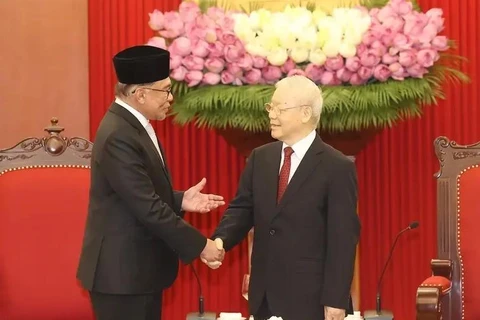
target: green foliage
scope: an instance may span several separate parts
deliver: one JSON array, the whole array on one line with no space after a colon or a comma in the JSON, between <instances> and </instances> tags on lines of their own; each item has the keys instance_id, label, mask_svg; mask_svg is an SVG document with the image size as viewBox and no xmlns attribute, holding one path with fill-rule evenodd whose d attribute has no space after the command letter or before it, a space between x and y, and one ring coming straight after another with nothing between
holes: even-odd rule
<instances>
[{"instance_id":1,"label":"green foliage","mask_svg":"<svg viewBox=\"0 0 480 320\"><path fill-rule=\"evenodd\" d=\"M437 104L438 99L445 99L442 85L447 81L452 81L456 83L464 83L469 81L468 77L458 69L463 58L452 55L443 55L437 64L422 79L408 78L403 81L389 80L383 83L378 82L360 86L321 86L324 97L324 105L320 125L323 130L333 131L360 130L369 127L376 127L381 128L392 125L398 121L421 115L423 105ZM174 106L174 114L176 123L185 124L193 121L199 126L204 126L212 128L222 128L231 127L256 132L268 130L268 117L263 105L270 100L275 88L271 85L251 85L239 86L227 85L205 86L189 88L184 82L173 82L173 89L176 99Z\"/></svg>"}]
</instances>

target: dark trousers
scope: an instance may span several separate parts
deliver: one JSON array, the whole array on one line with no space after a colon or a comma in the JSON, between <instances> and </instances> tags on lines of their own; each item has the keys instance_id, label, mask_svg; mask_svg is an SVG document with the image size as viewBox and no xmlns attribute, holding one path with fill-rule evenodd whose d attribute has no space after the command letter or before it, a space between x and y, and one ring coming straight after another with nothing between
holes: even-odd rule
<instances>
[{"instance_id":1,"label":"dark trousers","mask_svg":"<svg viewBox=\"0 0 480 320\"><path fill-rule=\"evenodd\" d=\"M268 301L265 294L264 297L260 307L259 308L256 314L254 314L254 320L266 320L273 316L272 311L271 313L268 303Z\"/></svg>"},{"instance_id":2,"label":"dark trousers","mask_svg":"<svg viewBox=\"0 0 480 320\"><path fill-rule=\"evenodd\" d=\"M161 320L162 293L157 293L145 295L122 295L106 294L95 292L90 292L90 297L96 318L96 320Z\"/></svg>"}]
</instances>

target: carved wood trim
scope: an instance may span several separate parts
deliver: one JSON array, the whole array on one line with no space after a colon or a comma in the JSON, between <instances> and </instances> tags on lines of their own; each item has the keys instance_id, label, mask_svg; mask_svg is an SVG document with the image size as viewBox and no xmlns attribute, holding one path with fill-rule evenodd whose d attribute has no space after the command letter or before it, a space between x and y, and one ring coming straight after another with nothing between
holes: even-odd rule
<instances>
[{"instance_id":1,"label":"carved wood trim","mask_svg":"<svg viewBox=\"0 0 480 320\"><path fill-rule=\"evenodd\" d=\"M17 168L31 166L76 165L83 166L89 166L90 162L93 143L84 138L78 137L68 138L62 135L64 127L58 126L58 118L52 118L50 125L43 129L48 134L43 137L29 137L6 149L0 149L0 172L4 172L12 168Z\"/></svg>"}]
</instances>

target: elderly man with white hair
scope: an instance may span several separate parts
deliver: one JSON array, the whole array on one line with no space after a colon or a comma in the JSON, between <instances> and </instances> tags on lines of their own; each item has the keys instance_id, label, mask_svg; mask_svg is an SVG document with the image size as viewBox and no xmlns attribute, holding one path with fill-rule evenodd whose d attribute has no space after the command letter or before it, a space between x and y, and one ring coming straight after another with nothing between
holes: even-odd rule
<instances>
[{"instance_id":1,"label":"elderly man with white hair","mask_svg":"<svg viewBox=\"0 0 480 320\"><path fill-rule=\"evenodd\" d=\"M278 316L286 320L343 320L349 307L351 282L353 277L356 246L358 242L360 227L357 211L357 181L355 165L348 157L322 141L316 130L321 114L323 102L321 91L316 84L304 76L291 76L283 79L277 83L271 102L265 106L269 116L272 137L279 141L253 149L241 178L236 196L229 205L212 237L223 244L225 250L229 251L245 237L251 228L255 228L253 243L251 274L249 288L249 309L255 320ZM218 263L207 263L213 268L218 267Z\"/></svg>"}]
</instances>

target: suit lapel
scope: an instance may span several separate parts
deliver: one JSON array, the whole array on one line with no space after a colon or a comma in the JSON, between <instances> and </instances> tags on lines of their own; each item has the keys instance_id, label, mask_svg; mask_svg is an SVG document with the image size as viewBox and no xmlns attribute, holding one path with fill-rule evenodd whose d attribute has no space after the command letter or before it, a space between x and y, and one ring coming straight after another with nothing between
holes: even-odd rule
<instances>
[{"instance_id":1,"label":"suit lapel","mask_svg":"<svg viewBox=\"0 0 480 320\"><path fill-rule=\"evenodd\" d=\"M315 138L315 139L300 163L288 185L282 198L280 202L277 206L272 218L276 216L285 205L285 204L294 199L296 194L300 189L302 185L308 178L312 176L311 174L320 163L322 159L321 155L324 149L324 144L318 135ZM276 176L277 180L275 190L279 189L278 188L278 170ZM280 159L280 152L278 156Z\"/></svg>"},{"instance_id":2,"label":"suit lapel","mask_svg":"<svg viewBox=\"0 0 480 320\"><path fill-rule=\"evenodd\" d=\"M276 211L277 194L278 186L278 178L279 174L282 148L282 142L278 142L273 145L273 147L267 155L266 162L264 168L262 167L264 178L265 186L269 186L264 188L265 193L263 195L265 201L271 208L270 212Z\"/></svg>"},{"instance_id":3,"label":"suit lapel","mask_svg":"<svg viewBox=\"0 0 480 320\"><path fill-rule=\"evenodd\" d=\"M154 153L158 160L158 164L165 175L171 187L172 185L168 170L166 169L166 162L163 162L165 165L162 165L162 160L152 140L143 126L134 115L125 108L121 106L116 103L113 103L110 108L110 111L121 116L134 127L138 130L141 140L143 144L149 146L150 151ZM157 139L163 157L165 157L165 154L160 143Z\"/></svg>"}]
</instances>

